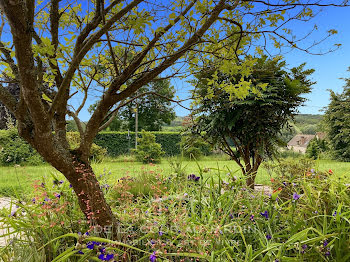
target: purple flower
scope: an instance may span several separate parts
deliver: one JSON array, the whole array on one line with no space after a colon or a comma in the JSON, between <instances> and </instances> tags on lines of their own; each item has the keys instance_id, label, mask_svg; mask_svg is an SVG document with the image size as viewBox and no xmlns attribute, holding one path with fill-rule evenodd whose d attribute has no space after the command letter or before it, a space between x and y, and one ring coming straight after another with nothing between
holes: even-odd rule
<instances>
[{"instance_id":1,"label":"purple flower","mask_svg":"<svg viewBox=\"0 0 350 262\"><path fill-rule=\"evenodd\" d=\"M94 241L93 241L91 242L90 242L87 244L87 248L93 250L95 245L99 245L99 243Z\"/></svg>"},{"instance_id":2,"label":"purple flower","mask_svg":"<svg viewBox=\"0 0 350 262\"><path fill-rule=\"evenodd\" d=\"M155 243L155 241L154 240L150 240L150 242L153 246Z\"/></svg>"},{"instance_id":3,"label":"purple flower","mask_svg":"<svg viewBox=\"0 0 350 262\"><path fill-rule=\"evenodd\" d=\"M157 257L156 256L156 252L153 252L150 256L150 260L151 262L155 262Z\"/></svg>"},{"instance_id":4,"label":"purple flower","mask_svg":"<svg viewBox=\"0 0 350 262\"><path fill-rule=\"evenodd\" d=\"M340 215L342 213L338 213L336 212L338 211L334 211L333 216L336 217L337 215L338 214Z\"/></svg>"},{"instance_id":5,"label":"purple flower","mask_svg":"<svg viewBox=\"0 0 350 262\"><path fill-rule=\"evenodd\" d=\"M188 174L188 180L199 181L200 177L198 177L194 174L190 174L189 176Z\"/></svg>"},{"instance_id":6,"label":"purple flower","mask_svg":"<svg viewBox=\"0 0 350 262\"><path fill-rule=\"evenodd\" d=\"M284 184L282 185L287 186L287 183L285 182L282 183Z\"/></svg>"},{"instance_id":7,"label":"purple flower","mask_svg":"<svg viewBox=\"0 0 350 262\"><path fill-rule=\"evenodd\" d=\"M99 259L104 261L108 261L112 259L113 259L114 255L112 254L103 254L103 253L98 256Z\"/></svg>"},{"instance_id":8,"label":"purple flower","mask_svg":"<svg viewBox=\"0 0 350 262\"><path fill-rule=\"evenodd\" d=\"M63 184L64 182L65 181L61 180L60 179L59 184Z\"/></svg>"},{"instance_id":9,"label":"purple flower","mask_svg":"<svg viewBox=\"0 0 350 262\"><path fill-rule=\"evenodd\" d=\"M330 256L330 251L327 251L325 254L325 256Z\"/></svg>"},{"instance_id":10,"label":"purple flower","mask_svg":"<svg viewBox=\"0 0 350 262\"><path fill-rule=\"evenodd\" d=\"M253 213L250 217L250 220L253 221L254 221L254 217Z\"/></svg>"},{"instance_id":11,"label":"purple flower","mask_svg":"<svg viewBox=\"0 0 350 262\"><path fill-rule=\"evenodd\" d=\"M261 213L260 214L267 219L269 219L268 211L265 211Z\"/></svg>"},{"instance_id":12,"label":"purple flower","mask_svg":"<svg viewBox=\"0 0 350 262\"><path fill-rule=\"evenodd\" d=\"M323 243L323 245L325 248L328 244L328 241L326 239Z\"/></svg>"},{"instance_id":13,"label":"purple flower","mask_svg":"<svg viewBox=\"0 0 350 262\"><path fill-rule=\"evenodd\" d=\"M84 253L80 250L79 249L78 254L79 254L83 255Z\"/></svg>"},{"instance_id":14,"label":"purple flower","mask_svg":"<svg viewBox=\"0 0 350 262\"><path fill-rule=\"evenodd\" d=\"M33 204L37 203L36 202L36 199L34 197L32 200Z\"/></svg>"},{"instance_id":15,"label":"purple flower","mask_svg":"<svg viewBox=\"0 0 350 262\"><path fill-rule=\"evenodd\" d=\"M294 200L298 200L300 197L301 196L296 193L293 193L293 198Z\"/></svg>"},{"instance_id":16,"label":"purple flower","mask_svg":"<svg viewBox=\"0 0 350 262\"><path fill-rule=\"evenodd\" d=\"M58 198L62 197L61 196L59 193L55 193L55 197Z\"/></svg>"},{"instance_id":17,"label":"purple flower","mask_svg":"<svg viewBox=\"0 0 350 262\"><path fill-rule=\"evenodd\" d=\"M159 231L159 236L162 236L163 234L163 232L161 231Z\"/></svg>"},{"instance_id":18,"label":"purple flower","mask_svg":"<svg viewBox=\"0 0 350 262\"><path fill-rule=\"evenodd\" d=\"M312 174L315 173L315 169L312 169L310 170Z\"/></svg>"},{"instance_id":19,"label":"purple flower","mask_svg":"<svg viewBox=\"0 0 350 262\"><path fill-rule=\"evenodd\" d=\"M266 238L267 240L271 240L272 238L272 236L268 234L267 233Z\"/></svg>"},{"instance_id":20,"label":"purple flower","mask_svg":"<svg viewBox=\"0 0 350 262\"><path fill-rule=\"evenodd\" d=\"M309 247L305 244L303 246L302 244L302 249L305 250Z\"/></svg>"},{"instance_id":21,"label":"purple flower","mask_svg":"<svg viewBox=\"0 0 350 262\"><path fill-rule=\"evenodd\" d=\"M70 184L69 187L72 188L72 184Z\"/></svg>"}]
</instances>

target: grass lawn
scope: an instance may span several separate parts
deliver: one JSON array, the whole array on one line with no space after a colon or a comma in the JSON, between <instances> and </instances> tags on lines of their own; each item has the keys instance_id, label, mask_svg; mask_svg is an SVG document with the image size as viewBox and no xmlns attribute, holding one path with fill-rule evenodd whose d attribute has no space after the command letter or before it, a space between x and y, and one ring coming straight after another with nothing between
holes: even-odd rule
<instances>
[{"instance_id":1,"label":"grass lawn","mask_svg":"<svg viewBox=\"0 0 350 262\"><path fill-rule=\"evenodd\" d=\"M51 173L60 179L64 179L63 175L47 164L39 166L32 166L0 167L0 195L6 196L13 195L13 192L32 192L32 185L35 180L51 179ZM140 174L144 170L153 170L165 175L169 175L174 172L168 159L163 159L161 163L153 166L144 164L137 162L124 162L119 159L118 161L112 160L105 161L97 164L92 164L97 175L110 172L109 181L112 185L116 179L125 176L135 176ZM230 171L237 176L241 175L238 165L234 162L225 159L213 158L208 157L197 162L188 160L182 161L182 166L188 174L192 173L199 174L198 164L202 168L210 168L211 170L203 175L207 176L217 178L219 173L224 180L225 175ZM350 162L340 162L329 160L320 160L316 162L316 169L321 170L327 170L332 169L335 175L341 177L345 177L350 180ZM267 170L262 167L258 173L256 183L263 184L270 184L270 175Z\"/></svg>"}]
</instances>

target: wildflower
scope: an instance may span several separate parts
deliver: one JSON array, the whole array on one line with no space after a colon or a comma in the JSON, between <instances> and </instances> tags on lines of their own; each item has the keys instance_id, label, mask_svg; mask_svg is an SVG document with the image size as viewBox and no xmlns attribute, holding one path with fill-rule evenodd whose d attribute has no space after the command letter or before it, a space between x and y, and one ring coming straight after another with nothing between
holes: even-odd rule
<instances>
[{"instance_id":1,"label":"wildflower","mask_svg":"<svg viewBox=\"0 0 350 262\"><path fill-rule=\"evenodd\" d=\"M58 193L56 193L54 194L56 198L60 198L62 196Z\"/></svg>"},{"instance_id":2,"label":"wildflower","mask_svg":"<svg viewBox=\"0 0 350 262\"><path fill-rule=\"evenodd\" d=\"M325 254L325 256L330 256L330 251L327 251Z\"/></svg>"},{"instance_id":3,"label":"wildflower","mask_svg":"<svg viewBox=\"0 0 350 262\"><path fill-rule=\"evenodd\" d=\"M163 232L161 231L159 231L159 236L162 236L163 234Z\"/></svg>"},{"instance_id":4,"label":"wildflower","mask_svg":"<svg viewBox=\"0 0 350 262\"><path fill-rule=\"evenodd\" d=\"M265 211L261 213L260 214L267 219L269 219L268 211Z\"/></svg>"},{"instance_id":5,"label":"wildflower","mask_svg":"<svg viewBox=\"0 0 350 262\"><path fill-rule=\"evenodd\" d=\"M254 221L254 217L253 213L250 217L250 220L253 221Z\"/></svg>"},{"instance_id":6,"label":"wildflower","mask_svg":"<svg viewBox=\"0 0 350 262\"><path fill-rule=\"evenodd\" d=\"M36 202L36 199L34 197L32 200L33 204L37 203Z\"/></svg>"},{"instance_id":7,"label":"wildflower","mask_svg":"<svg viewBox=\"0 0 350 262\"><path fill-rule=\"evenodd\" d=\"M327 171L331 174L333 174L333 171L330 169Z\"/></svg>"},{"instance_id":8,"label":"wildflower","mask_svg":"<svg viewBox=\"0 0 350 262\"><path fill-rule=\"evenodd\" d=\"M87 244L87 248L93 250L95 245L99 245L99 243L94 241L93 241L91 242L90 242Z\"/></svg>"},{"instance_id":9,"label":"wildflower","mask_svg":"<svg viewBox=\"0 0 350 262\"><path fill-rule=\"evenodd\" d=\"M8 216L11 217L15 217L16 215L16 211L12 211L10 215Z\"/></svg>"},{"instance_id":10,"label":"wildflower","mask_svg":"<svg viewBox=\"0 0 350 262\"><path fill-rule=\"evenodd\" d=\"M187 197L189 195L186 193L184 193L184 197Z\"/></svg>"},{"instance_id":11,"label":"wildflower","mask_svg":"<svg viewBox=\"0 0 350 262\"><path fill-rule=\"evenodd\" d=\"M307 249L308 246L305 244L303 246L302 244L302 249L301 253L304 254L306 249Z\"/></svg>"},{"instance_id":12,"label":"wildflower","mask_svg":"<svg viewBox=\"0 0 350 262\"><path fill-rule=\"evenodd\" d=\"M199 181L200 177L198 175L198 178L195 174L192 174L188 175L188 180Z\"/></svg>"},{"instance_id":13,"label":"wildflower","mask_svg":"<svg viewBox=\"0 0 350 262\"><path fill-rule=\"evenodd\" d=\"M156 252L153 252L150 256L150 260L151 262L155 262L156 260Z\"/></svg>"},{"instance_id":14,"label":"wildflower","mask_svg":"<svg viewBox=\"0 0 350 262\"><path fill-rule=\"evenodd\" d=\"M337 213L337 211L334 211L333 216L336 217Z\"/></svg>"},{"instance_id":15,"label":"wildflower","mask_svg":"<svg viewBox=\"0 0 350 262\"><path fill-rule=\"evenodd\" d=\"M326 239L323 243L323 245L325 248L328 244L328 241Z\"/></svg>"},{"instance_id":16,"label":"wildflower","mask_svg":"<svg viewBox=\"0 0 350 262\"><path fill-rule=\"evenodd\" d=\"M151 245L154 245L155 243L155 241L154 240L150 240Z\"/></svg>"},{"instance_id":17,"label":"wildflower","mask_svg":"<svg viewBox=\"0 0 350 262\"><path fill-rule=\"evenodd\" d=\"M315 173L315 169L311 169L310 171L313 175Z\"/></svg>"},{"instance_id":18,"label":"wildflower","mask_svg":"<svg viewBox=\"0 0 350 262\"><path fill-rule=\"evenodd\" d=\"M286 186L287 186L287 183L286 182L282 182L283 185Z\"/></svg>"},{"instance_id":19,"label":"wildflower","mask_svg":"<svg viewBox=\"0 0 350 262\"><path fill-rule=\"evenodd\" d=\"M298 200L300 197L301 196L296 193L293 193L293 198L294 200Z\"/></svg>"},{"instance_id":20,"label":"wildflower","mask_svg":"<svg viewBox=\"0 0 350 262\"><path fill-rule=\"evenodd\" d=\"M70 183L69 188L72 188L72 184L71 185Z\"/></svg>"},{"instance_id":21,"label":"wildflower","mask_svg":"<svg viewBox=\"0 0 350 262\"><path fill-rule=\"evenodd\" d=\"M43 183L45 182L41 183L41 187L45 188L43 187L45 187L45 183Z\"/></svg>"},{"instance_id":22,"label":"wildflower","mask_svg":"<svg viewBox=\"0 0 350 262\"><path fill-rule=\"evenodd\" d=\"M271 240L272 238L272 236L268 234L267 233L266 238L267 240Z\"/></svg>"},{"instance_id":23,"label":"wildflower","mask_svg":"<svg viewBox=\"0 0 350 262\"><path fill-rule=\"evenodd\" d=\"M271 178L270 180L272 183L275 182L274 178Z\"/></svg>"},{"instance_id":24,"label":"wildflower","mask_svg":"<svg viewBox=\"0 0 350 262\"><path fill-rule=\"evenodd\" d=\"M112 259L113 259L114 255L112 254L105 254L103 253L98 256L99 259L104 261L108 261Z\"/></svg>"},{"instance_id":25,"label":"wildflower","mask_svg":"<svg viewBox=\"0 0 350 262\"><path fill-rule=\"evenodd\" d=\"M45 196L44 202L50 202L50 199L46 197Z\"/></svg>"}]
</instances>

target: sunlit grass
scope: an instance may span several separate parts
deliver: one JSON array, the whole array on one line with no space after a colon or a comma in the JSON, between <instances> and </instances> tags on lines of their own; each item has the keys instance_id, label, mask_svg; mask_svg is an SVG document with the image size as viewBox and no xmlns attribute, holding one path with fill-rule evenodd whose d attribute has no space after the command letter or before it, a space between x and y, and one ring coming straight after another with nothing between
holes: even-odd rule
<instances>
[{"instance_id":1,"label":"sunlit grass","mask_svg":"<svg viewBox=\"0 0 350 262\"><path fill-rule=\"evenodd\" d=\"M52 173L61 179L64 179L63 175L46 163L39 166L22 166L0 167L0 195L12 195L16 192L32 192L32 185L35 180L41 180L43 177L50 178ZM112 183L119 178L125 176L136 176L142 173L142 170L153 170L165 175L171 175L173 171L168 158L164 158L160 164L154 165L146 165L139 162L129 162L131 158L108 159L100 163L93 164L94 171L98 175L105 173L111 172L110 178ZM185 159L181 160L182 164L186 173L198 173L198 165L202 168L210 169L209 172L204 173L205 176L212 176L216 178L218 173L217 170L218 168L223 180L226 173L230 172L237 176L241 175L238 165L233 161L228 160L225 156L215 157L206 157L198 161ZM332 170L336 176L350 178L350 162L340 162L329 160L318 160L316 163L316 169L321 170ZM269 172L261 166L257 176L256 183L261 184L269 184L271 179Z\"/></svg>"}]
</instances>

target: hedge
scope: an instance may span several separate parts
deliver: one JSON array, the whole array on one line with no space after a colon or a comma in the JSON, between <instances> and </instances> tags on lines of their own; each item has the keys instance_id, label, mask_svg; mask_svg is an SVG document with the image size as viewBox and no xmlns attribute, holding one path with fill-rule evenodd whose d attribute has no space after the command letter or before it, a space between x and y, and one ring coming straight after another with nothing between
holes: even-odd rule
<instances>
[{"instance_id":1,"label":"hedge","mask_svg":"<svg viewBox=\"0 0 350 262\"><path fill-rule=\"evenodd\" d=\"M119 132L111 131L109 132L101 132L95 137L94 143L102 147L107 149L107 154L113 157L118 156L124 154L128 154L135 146L135 132ZM167 156L172 156L180 154L181 152L180 148L181 134L177 132L150 132L155 134L157 143L161 144L163 150Z\"/></svg>"},{"instance_id":2,"label":"hedge","mask_svg":"<svg viewBox=\"0 0 350 262\"><path fill-rule=\"evenodd\" d=\"M107 154L112 157L130 153L135 146L135 132L118 132L112 131L110 132L102 132L97 135L94 141L94 143L106 149L107 149ZM150 132L155 134L157 143L161 144L163 150L166 156L170 156L179 155L181 152L180 148L181 134L177 132ZM2 147L10 148L9 143L13 144L16 140L24 147L29 147L21 151L17 144L17 148L11 147L14 155L21 155L21 159L23 157L20 153L24 150L27 154L27 151L31 153L30 156L33 154L39 156L23 139L19 137L16 130L0 130L0 154L5 153ZM79 136L78 132L68 132L68 137L77 137Z\"/></svg>"}]
</instances>

